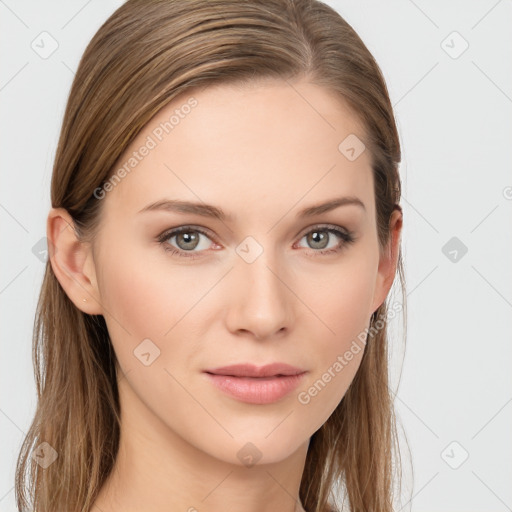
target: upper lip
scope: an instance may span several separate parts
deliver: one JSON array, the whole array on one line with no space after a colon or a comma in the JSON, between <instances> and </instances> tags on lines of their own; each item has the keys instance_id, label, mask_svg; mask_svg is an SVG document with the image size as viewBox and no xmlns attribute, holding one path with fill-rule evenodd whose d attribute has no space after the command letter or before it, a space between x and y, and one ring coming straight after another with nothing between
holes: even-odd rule
<instances>
[{"instance_id":1,"label":"upper lip","mask_svg":"<svg viewBox=\"0 0 512 512\"><path fill-rule=\"evenodd\" d=\"M282 376L296 375L304 373L305 370L283 363L274 363L265 365L260 367L247 363L239 364L204 370L206 373L229 376L244 377L257 377Z\"/></svg>"}]
</instances>

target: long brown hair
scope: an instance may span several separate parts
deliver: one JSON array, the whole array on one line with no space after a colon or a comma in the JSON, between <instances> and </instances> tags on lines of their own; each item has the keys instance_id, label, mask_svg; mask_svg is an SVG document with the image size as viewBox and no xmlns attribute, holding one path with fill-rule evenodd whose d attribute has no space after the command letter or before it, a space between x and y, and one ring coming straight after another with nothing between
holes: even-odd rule
<instances>
[{"instance_id":1,"label":"long brown hair","mask_svg":"<svg viewBox=\"0 0 512 512\"><path fill-rule=\"evenodd\" d=\"M76 232L84 239L93 239L100 218L102 202L93 193L112 176L118 158L152 117L179 94L212 84L249 82L257 78L273 78L290 81L304 77L338 95L352 107L365 127L367 148L371 153L379 244L384 248L390 239L389 219L400 198L401 190L398 166L401 157L399 138L386 85L378 65L355 31L335 10L318 0L128 0L102 25L88 45L78 67L69 96L55 159L51 185L51 206L65 208L74 220ZM19 511L31 507L37 512L72 511L88 512L113 467L119 443L120 421L116 360L103 316L83 314L68 298L47 261L34 324L33 357L38 399L36 413L19 454L16 471L16 498ZM323 512L337 508L336 488L344 488L352 512L392 512L396 427L388 375L387 329L390 310L386 300L373 315L360 368L336 410L311 438L300 488L300 498L307 512ZM33 460L32 452L46 441L59 455L46 470ZM400 249L398 271L403 296L400 306L405 310L405 282Z\"/></svg>"}]
</instances>

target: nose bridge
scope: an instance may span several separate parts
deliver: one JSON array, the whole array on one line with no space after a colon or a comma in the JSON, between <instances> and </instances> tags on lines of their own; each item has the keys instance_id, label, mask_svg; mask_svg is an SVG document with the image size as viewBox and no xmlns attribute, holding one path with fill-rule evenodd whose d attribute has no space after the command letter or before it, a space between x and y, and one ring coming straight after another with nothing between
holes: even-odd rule
<instances>
[{"instance_id":1,"label":"nose bridge","mask_svg":"<svg viewBox=\"0 0 512 512\"><path fill-rule=\"evenodd\" d=\"M292 295L285 284L287 280L283 272L284 267L273 249L265 248L254 239L247 237L236 249L237 253L233 275L234 289L229 301L229 322L231 330L241 330L250 331L258 338L270 336L284 328L289 328L292 320Z\"/></svg>"}]
</instances>

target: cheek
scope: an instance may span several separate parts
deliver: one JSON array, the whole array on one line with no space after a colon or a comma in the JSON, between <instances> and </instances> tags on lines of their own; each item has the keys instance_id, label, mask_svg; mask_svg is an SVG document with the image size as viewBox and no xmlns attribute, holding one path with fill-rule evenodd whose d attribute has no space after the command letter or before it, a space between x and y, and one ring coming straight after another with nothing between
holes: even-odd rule
<instances>
[{"instance_id":1,"label":"cheek","mask_svg":"<svg viewBox=\"0 0 512 512\"><path fill-rule=\"evenodd\" d=\"M204 318L202 297L215 282L212 276L203 283L196 273L167 263L165 257L155 258L134 252L128 257L117 260L113 251L110 258L104 260L102 282L102 302L107 313L105 318L112 343L120 368L127 379L120 379L123 384L130 383L125 389L126 396L130 396L132 407L139 407L139 401L167 424L178 428L181 422L187 422L176 411L189 411L192 402L189 392L196 394L194 381L188 382L187 370L191 368L191 359L201 341L196 341L194 317ZM142 265L143 257L152 261Z\"/></svg>"},{"instance_id":2,"label":"cheek","mask_svg":"<svg viewBox=\"0 0 512 512\"><path fill-rule=\"evenodd\" d=\"M309 286L307 295L304 288L301 293L307 304L315 316L311 316L304 327L308 331L307 339L314 340L315 350L310 352L315 370L299 391L298 402L308 410L312 416L319 418L318 427L332 413L343 397L352 381L359 367L364 351L376 276L377 260L364 251L344 261L336 269L316 274L314 287Z\"/></svg>"},{"instance_id":3,"label":"cheek","mask_svg":"<svg viewBox=\"0 0 512 512\"><path fill-rule=\"evenodd\" d=\"M102 271L100 283L101 299L105 312L105 318L114 349L123 371L140 368L140 361L134 357L145 346L157 353L159 358L150 367L175 368L185 367L190 364L190 360L215 314L211 300L212 294L208 295L220 278L212 269L205 268L201 269L179 265L170 261L163 249L151 251L135 250L124 251L115 248L123 246L120 242L109 247L108 257L103 256L100 267ZM145 341L149 339L156 347ZM176 342L185 339L186 343Z\"/></svg>"},{"instance_id":4,"label":"cheek","mask_svg":"<svg viewBox=\"0 0 512 512\"><path fill-rule=\"evenodd\" d=\"M197 276L189 269L185 269L171 262L164 250L158 247L148 249L132 247L125 241L119 240L104 248L100 261L101 276L99 284L102 304L113 323L117 323L124 327L134 335L145 336L153 335L162 336L175 324L200 297L200 292L204 292L206 284L199 286Z\"/></svg>"},{"instance_id":5,"label":"cheek","mask_svg":"<svg viewBox=\"0 0 512 512\"><path fill-rule=\"evenodd\" d=\"M326 341L324 354L330 354L333 349L339 349L366 328L369 320L377 275L378 259L365 248L355 251L335 265L319 269L315 273L315 281L301 279L299 295L317 318L317 327L322 329L322 339Z\"/></svg>"}]
</instances>

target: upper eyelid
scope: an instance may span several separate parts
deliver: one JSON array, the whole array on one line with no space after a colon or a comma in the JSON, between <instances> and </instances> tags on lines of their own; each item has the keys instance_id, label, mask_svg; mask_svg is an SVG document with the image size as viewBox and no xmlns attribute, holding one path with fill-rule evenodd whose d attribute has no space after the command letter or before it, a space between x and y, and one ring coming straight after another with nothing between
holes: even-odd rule
<instances>
[{"instance_id":1,"label":"upper eyelid","mask_svg":"<svg viewBox=\"0 0 512 512\"><path fill-rule=\"evenodd\" d=\"M164 238L165 239L171 238L175 236L181 232L186 232L187 230L192 231L196 231L204 235L210 237L215 242L216 238L209 229L200 226L190 225L183 225L168 229L163 232L157 237L160 239Z\"/></svg>"}]
</instances>

